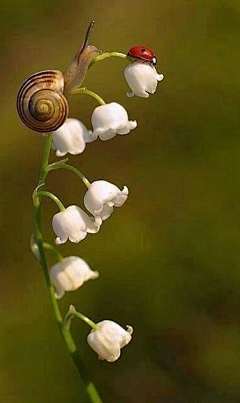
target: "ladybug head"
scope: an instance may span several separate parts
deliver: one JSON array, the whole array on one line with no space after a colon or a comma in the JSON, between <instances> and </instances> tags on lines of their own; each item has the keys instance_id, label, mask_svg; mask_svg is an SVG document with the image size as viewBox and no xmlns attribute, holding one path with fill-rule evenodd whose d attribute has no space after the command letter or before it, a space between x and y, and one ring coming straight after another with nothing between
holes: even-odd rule
<instances>
[{"instance_id":1,"label":"ladybug head","mask_svg":"<svg viewBox=\"0 0 240 403\"><path fill-rule=\"evenodd\" d=\"M155 67L157 63L157 58L154 56L152 60L152 63Z\"/></svg>"}]
</instances>

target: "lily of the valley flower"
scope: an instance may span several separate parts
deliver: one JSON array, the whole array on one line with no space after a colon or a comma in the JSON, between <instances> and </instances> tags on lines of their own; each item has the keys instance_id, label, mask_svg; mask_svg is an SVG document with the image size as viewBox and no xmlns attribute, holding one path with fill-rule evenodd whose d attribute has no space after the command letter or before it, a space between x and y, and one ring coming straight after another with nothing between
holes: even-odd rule
<instances>
[{"instance_id":1,"label":"lily of the valley flower","mask_svg":"<svg viewBox=\"0 0 240 403\"><path fill-rule=\"evenodd\" d=\"M157 86L158 82L163 80L164 76L162 74L158 74L154 66L147 63L137 61L130 64L125 68L124 73L125 78L128 84L132 91L128 92L127 95L132 98L134 95L145 98L149 98L149 93L151 94L155 93Z\"/></svg>"},{"instance_id":2,"label":"lily of the valley flower","mask_svg":"<svg viewBox=\"0 0 240 403\"><path fill-rule=\"evenodd\" d=\"M113 212L113 206L118 207L122 206L127 199L129 191L125 185L123 188L123 190L121 190L115 185L103 180L99 180L92 183L91 184L84 197L84 204L87 210L96 218L96 222L101 224L102 220L106 220Z\"/></svg>"},{"instance_id":3,"label":"lily of the valley flower","mask_svg":"<svg viewBox=\"0 0 240 403\"><path fill-rule=\"evenodd\" d=\"M97 137L93 135L91 131L88 130L82 122L78 120L73 118L69 118L59 129L53 132L53 142L52 146L53 150L56 150L56 156L61 157L69 153L73 155L79 154L83 152L87 143L94 141Z\"/></svg>"},{"instance_id":4,"label":"lily of the valley flower","mask_svg":"<svg viewBox=\"0 0 240 403\"><path fill-rule=\"evenodd\" d=\"M56 289L56 293L55 295L58 299L63 297L66 291L73 291L77 289L82 286L84 282L88 281L88 280L97 278L100 274L96 271L92 271L87 263L82 259L78 257L74 256L70 256L55 264L50 268L50 278L51 282Z\"/></svg>"},{"instance_id":5,"label":"lily of the valley flower","mask_svg":"<svg viewBox=\"0 0 240 403\"><path fill-rule=\"evenodd\" d=\"M128 133L132 130L136 128L137 122L128 120L128 115L125 109L118 103L113 102L111 103L99 106L94 110L92 115L93 135L98 136L103 141L111 139L118 134L123 135Z\"/></svg>"},{"instance_id":6,"label":"lily of the valley flower","mask_svg":"<svg viewBox=\"0 0 240 403\"><path fill-rule=\"evenodd\" d=\"M57 236L54 242L58 245L65 243L69 239L72 243L77 243L84 239L87 235L87 233L95 233L99 231L100 227L100 222L97 223L93 217L89 217L82 209L75 205L73 205L60 212L54 215L52 222L53 229Z\"/></svg>"},{"instance_id":7,"label":"lily of the valley flower","mask_svg":"<svg viewBox=\"0 0 240 403\"><path fill-rule=\"evenodd\" d=\"M105 320L97 323L97 330L93 329L90 333L87 338L88 343L95 352L97 353L100 360L105 360L109 362L113 362L117 360L121 353L120 349L126 345L131 341L133 330L132 326L127 326L127 331L122 328L121 326L114 322L109 320Z\"/></svg>"}]
</instances>

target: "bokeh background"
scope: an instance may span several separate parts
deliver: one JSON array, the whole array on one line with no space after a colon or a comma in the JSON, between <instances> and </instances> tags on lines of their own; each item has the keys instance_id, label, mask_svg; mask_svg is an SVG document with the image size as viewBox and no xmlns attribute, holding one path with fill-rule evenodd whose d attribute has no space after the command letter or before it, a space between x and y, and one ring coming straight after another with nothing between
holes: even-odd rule
<instances>
[{"instance_id":1,"label":"bokeh background","mask_svg":"<svg viewBox=\"0 0 240 403\"><path fill-rule=\"evenodd\" d=\"M60 303L64 312L71 303L94 320L112 319L123 326L130 323L134 328L134 336L130 345L123 349L121 359L113 364L99 361L86 342L89 327L76 320L73 325L73 335L104 401L110 403L226 403L240 402L240 202L239 73L240 69L238 49L240 28L239 19L240 5L238 0L110 0L58 0L2 0L0 5L1 55L0 97L1 109L1 192L0 349L0 402L5 403L83 403L87 401L83 389L56 327L42 273L37 262L29 249L29 239L33 227L31 193L37 182L44 138L23 126L16 113L15 102L17 91L23 80L31 73L48 68L64 70L74 55L83 38L88 22L95 18L96 24L90 42L103 50L127 51L132 45L145 44L154 50L159 60L158 71L166 76L155 94L148 99L126 97L127 86L123 76L125 60L109 59L95 65L87 76L86 85L108 101L115 101L125 106L130 118L138 120L138 128L128 135L115 137L112 141L90 143L82 155L70 158L70 162L83 171L90 180L103 178L120 186L128 185L130 189L129 201L105 223L97 235L88 237L78 245L66 244L61 247L63 255L79 255L101 274L98 281L86 283L79 291L67 295ZM65 204L81 204L85 189L75 176L66 170L49 175L48 188L59 195ZM71 99L71 116L79 118L90 128L90 117L96 102L82 94ZM44 206L44 232L46 240L54 241L50 218L56 211L55 205L46 199ZM54 262L49 254L49 264Z\"/></svg>"}]
</instances>

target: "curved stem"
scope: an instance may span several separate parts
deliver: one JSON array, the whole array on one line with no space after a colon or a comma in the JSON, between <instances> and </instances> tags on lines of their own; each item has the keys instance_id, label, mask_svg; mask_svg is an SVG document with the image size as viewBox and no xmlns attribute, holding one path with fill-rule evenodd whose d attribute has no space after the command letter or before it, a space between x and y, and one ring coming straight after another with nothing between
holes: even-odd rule
<instances>
[{"instance_id":1,"label":"curved stem","mask_svg":"<svg viewBox=\"0 0 240 403\"><path fill-rule=\"evenodd\" d=\"M82 313L76 311L75 307L72 304L69 308L69 310L66 315L64 319L64 324L68 329L70 326L71 321L74 316L80 319L90 326L92 329L97 330L98 328L97 324L96 324Z\"/></svg>"},{"instance_id":2,"label":"curved stem","mask_svg":"<svg viewBox=\"0 0 240 403\"><path fill-rule=\"evenodd\" d=\"M45 196L50 198L55 202L58 207L60 211L64 211L65 209L64 205L63 204L58 197L51 193L52 192L44 191L38 191L34 196L34 197L38 197L41 196L39 197Z\"/></svg>"},{"instance_id":3,"label":"curved stem","mask_svg":"<svg viewBox=\"0 0 240 403\"><path fill-rule=\"evenodd\" d=\"M104 105L106 104L105 102L99 95L92 91L87 89L86 87L84 87L74 90L73 95L75 94L79 94L81 93L86 94L94 98L98 101L100 105Z\"/></svg>"},{"instance_id":4,"label":"curved stem","mask_svg":"<svg viewBox=\"0 0 240 403\"><path fill-rule=\"evenodd\" d=\"M48 171L59 169L65 169L70 171L76 174L82 181L86 186L88 188L89 188L91 184L85 176L76 168L70 165L62 163L59 163L59 165L56 163L48 165Z\"/></svg>"},{"instance_id":5,"label":"curved stem","mask_svg":"<svg viewBox=\"0 0 240 403\"><path fill-rule=\"evenodd\" d=\"M58 261L63 261L64 259L64 258L58 250L52 245L46 242L43 242L43 248L47 250L49 250L54 253Z\"/></svg>"},{"instance_id":6,"label":"curved stem","mask_svg":"<svg viewBox=\"0 0 240 403\"><path fill-rule=\"evenodd\" d=\"M44 244L41 226L41 199L37 198L38 202L34 204L35 239L37 245L39 250L39 259L45 278L50 297L51 302L55 318L64 341L68 351L73 361L78 372L84 383L86 392L91 403L103 403L93 383L90 379L90 377L83 361L79 353L71 334L70 329L65 328L64 323L58 303L55 297L55 291L51 283L46 259L44 251ZM39 185L43 185L45 181L48 171L48 163L52 141L52 135L50 134L46 139L42 163L41 165L39 181Z\"/></svg>"},{"instance_id":7,"label":"curved stem","mask_svg":"<svg viewBox=\"0 0 240 403\"><path fill-rule=\"evenodd\" d=\"M55 165L56 166L58 167L60 165L65 164L68 160L68 158L64 158L66 159L62 159L48 165L48 172L49 170L53 170ZM52 168L49 169L49 167L50 167Z\"/></svg>"},{"instance_id":8,"label":"curved stem","mask_svg":"<svg viewBox=\"0 0 240 403\"><path fill-rule=\"evenodd\" d=\"M133 60L130 57L123 53L119 52L114 52L114 51L112 52L105 52L94 58L92 62L90 63L89 68L93 66L96 63L107 58L113 57L117 57L126 59L126 60L130 62Z\"/></svg>"}]
</instances>

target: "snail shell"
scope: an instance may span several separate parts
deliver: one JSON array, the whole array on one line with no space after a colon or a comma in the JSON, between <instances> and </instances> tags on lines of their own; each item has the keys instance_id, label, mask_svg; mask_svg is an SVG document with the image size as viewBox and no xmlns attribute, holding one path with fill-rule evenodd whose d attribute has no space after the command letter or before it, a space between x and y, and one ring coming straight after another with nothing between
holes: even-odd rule
<instances>
[{"instance_id":1,"label":"snail shell","mask_svg":"<svg viewBox=\"0 0 240 403\"><path fill-rule=\"evenodd\" d=\"M17 109L20 117L24 124L33 130L39 132L50 132L58 129L65 121L68 115L68 104L67 100L63 94L64 86L64 78L62 72L55 70L46 70L34 74L27 78L20 89L17 98Z\"/></svg>"}]
</instances>

